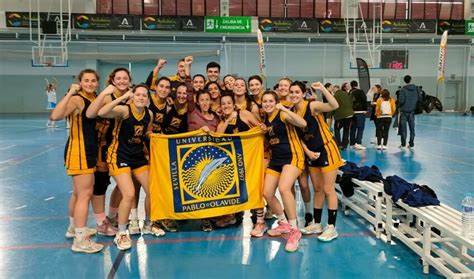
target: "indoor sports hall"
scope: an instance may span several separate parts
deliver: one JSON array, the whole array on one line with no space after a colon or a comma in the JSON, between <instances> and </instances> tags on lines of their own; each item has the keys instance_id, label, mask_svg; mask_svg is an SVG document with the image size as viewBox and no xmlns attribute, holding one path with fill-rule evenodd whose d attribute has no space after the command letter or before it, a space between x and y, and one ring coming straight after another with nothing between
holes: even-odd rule
<instances>
[{"instance_id":1,"label":"indoor sports hall","mask_svg":"<svg viewBox=\"0 0 474 279\"><path fill-rule=\"evenodd\" d=\"M461 212L469 207L468 193L474 193L474 2L458 0L19 0L0 1L0 278L474 278L474 215ZM118 227L106 227L107 236L101 233L98 220L109 222L115 179L124 173L112 173L100 216L91 203L95 165L80 174L70 172L66 162L76 151L71 151L73 137L79 137L78 149L87 148L86 120L90 118L85 109L103 95L111 94L111 103L104 102L97 114L104 119L110 115L116 128L110 135L120 141L120 124L142 120L135 115L136 85L146 83L148 103L143 110L150 108L151 122L157 119L151 110L155 89L158 96L161 77L168 77L171 92L164 105L173 110L179 101L179 86L186 84L188 102L195 102L201 113L200 90L194 88L194 75L202 75L203 85L214 82L224 96L227 89L224 76L232 75L235 95L238 81L244 81L245 95L253 96L249 78L257 74L261 80L261 91L272 90L281 98L281 80L290 80L288 100L295 103L295 81L301 81L312 119L323 119L321 131L327 126L331 139L338 128L337 111L344 105L340 101L336 109L318 111L338 100L338 93L349 96L351 112L346 143L337 137L328 141L337 143L334 154L326 150L330 162L337 152L347 165L332 170L339 175L335 183L328 183L337 196L337 230L329 239L320 237L327 232L308 232L307 226L316 223L326 230L331 225L327 200L317 222L313 195L316 192L309 181L310 202L302 199L301 183L294 181L292 197L297 214L297 233L299 234L296 249L289 249L293 228L279 237L269 233L288 219L291 226L291 210L272 214L266 206L265 223L268 230L257 237L251 235L261 215L244 203L219 211L193 209L192 215L178 215L178 198L189 201L186 190L170 192L176 177L183 186L189 179L181 171L173 177L172 146L156 144L155 130L150 137L151 151L143 138L144 148L150 169L151 221L146 209L146 192L143 184L135 210L140 220L138 234L130 234L131 247L124 249L116 241L124 226L120 220L122 207L118 207ZM146 223L165 218L155 213L165 206L161 202L167 188L175 200L169 202L173 214L165 216L177 224L177 231L170 230L161 222L163 235L145 232ZM258 125L262 130L259 157L246 156L245 173L254 173L249 166L270 148L270 165L276 152L263 142L272 114L267 112L264 100L257 113L265 113ZM77 216L69 210L77 189L88 193L86 230L79 229ZM267 196L267 176L262 164L258 179L250 176L231 178L240 187L257 185L261 206ZM109 75L119 68L129 73L121 104L108 89L119 87ZM297 126L291 122L298 106L292 104L290 109L281 105L278 113L286 112L281 123ZM417 90L414 103L418 107L405 112L410 84ZM364 93L364 111L354 107L354 89ZM95 78L93 98L87 100L85 76ZM395 199L396 191L402 191L390 181L404 181L411 188ZM212 113L217 120L226 123L223 97L219 104L219 113ZM77 176L89 176L90 187L73 185ZM204 184L210 164L200 169L198 188ZM215 83L209 70L210 61L218 63L218 75ZM92 241L92 246L75 250L76 241ZM287 195L277 191L276 201L287 205ZM279 183L288 178L284 168L279 171ZM187 76L179 81L180 67L183 62ZM387 129L378 120L390 114ZM355 87L345 92L344 85L355 81ZM117 113L115 108L129 106L130 111ZM374 97L375 85L380 85L380 98ZM210 220L210 230L203 229L205 220ZM81 100L75 108L67 100ZM189 101L189 93L194 89L197 95ZM154 166L167 167L166 175ZM133 90L129 102L124 96ZM78 153L80 164L86 155ZM127 215L127 236L131 230ZM234 108L242 123L241 111ZM374 173L384 178L372 180Z\"/></svg>"}]
</instances>

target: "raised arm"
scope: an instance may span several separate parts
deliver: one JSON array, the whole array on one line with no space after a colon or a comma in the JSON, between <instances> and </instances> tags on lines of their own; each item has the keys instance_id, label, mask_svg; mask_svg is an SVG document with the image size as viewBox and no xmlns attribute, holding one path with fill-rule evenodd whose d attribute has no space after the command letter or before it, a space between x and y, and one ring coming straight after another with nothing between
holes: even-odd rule
<instances>
[{"instance_id":1,"label":"raised arm","mask_svg":"<svg viewBox=\"0 0 474 279\"><path fill-rule=\"evenodd\" d=\"M79 84L72 84L69 91L68 92L57 105L55 109L51 112L50 119L54 121L57 121L63 119L72 113L75 109L79 109L79 102L73 98L79 91L81 88Z\"/></svg>"},{"instance_id":2,"label":"raised arm","mask_svg":"<svg viewBox=\"0 0 474 279\"><path fill-rule=\"evenodd\" d=\"M133 97L133 92L129 91L120 97L105 105L99 110L98 115L103 118L114 118L118 116L124 116L128 112L122 107L117 107L119 104Z\"/></svg>"},{"instance_id":3,"label":"raised arm","mask_svg":"<svg viewBox=\"0 0 474 279\"><path fill-rule=\"evenodd\" d=\"M246 110L240 110L241 118L245 123L251 127L255 127L260 125L261 124L260 119L257 119L257 118L253 113Z\"/></svg>"},{"instance_id":4,"label":"raised arm","mask_svg":"<svg viewBox=\"0 0 474 279\"><path fill-rule=\"evenodd\" d=\"M336 110L339 106L338 102L337 101L333 95L327 90L321 82L316 82L311 84L311 87L316 90L320 90L328 102L327 103L319 102L311 102L311 111L312 113L321 112L330 112Z\"/></svg>"},{"instance_id":5,"label":"raised arm","mask_svg":"<svg viewBox=\"0 0 474 279\"><path fill-rule=\"evenodd\" d=\"M184 58L185 66L185 72L186 78L189 77L191 77L191 67L193 60L193 56L188 56Z\"/></svg>"},{"instance_id":6,"label":"raised arm","mask_svg":"<svg viewBox=\"0 0 474 279\"><path fill-rule=\"evenodd\" d=\"M153 74L151 82L150 87L151 90L155 90L155 84L159 74L159 71L166 65L167 61L164 59L159 59L156 66L154 68L152 74Z\"/></svg>"},{"instance_id":7,"label":"raised arm","mask_svg":"<svg viewBox=\"0 0 474 279\"><path fill-rule=\"evenodd\" d=\"M116 87L113 85L108 85L90 105L86 112L86 117L87 117L92 119L97 117L100 109L103 105L104 104L106 99L111 99L106 97L109 96L115 91Z\"/></svg>"},{"instance_id":8,"label":"raised arm","mask_svg":"<svg viewBox=\"0 0 474 279\"><path fill-rule=\"evenodd\" d=\"M297 127L298 127L302 128L307 126L307 122L300 116L290 110L284 106L280 103L279 102L276 106L276 108L280 110L283 114L287 122Z\"/></svg>"}]
</instances>

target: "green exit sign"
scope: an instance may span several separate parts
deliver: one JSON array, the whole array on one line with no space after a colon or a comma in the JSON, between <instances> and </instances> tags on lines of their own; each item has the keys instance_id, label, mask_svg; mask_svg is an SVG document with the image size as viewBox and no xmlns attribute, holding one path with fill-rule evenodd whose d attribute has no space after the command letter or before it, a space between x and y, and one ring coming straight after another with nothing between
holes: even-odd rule
<instances>
[{"instance_id":1,"label":"green exit sign","mask_svg":"<svg viewBox=\"0 0 474 279\"><path fill-rule=\"evenodd\" d=\"M205 16L205 32L239 33L251 33L251 17L211 17Z\"/></svg>"},{"instance_id":2,"label":"green exit sign","mask_svg":"<svg viewBox=\"0 0 474 279\"><path fill-rule=\"evenodd\" d=\"M466 20L465 23L465 34L470 35L474 35L474 21L470 20Z\"/></svg>"}]
</instances>

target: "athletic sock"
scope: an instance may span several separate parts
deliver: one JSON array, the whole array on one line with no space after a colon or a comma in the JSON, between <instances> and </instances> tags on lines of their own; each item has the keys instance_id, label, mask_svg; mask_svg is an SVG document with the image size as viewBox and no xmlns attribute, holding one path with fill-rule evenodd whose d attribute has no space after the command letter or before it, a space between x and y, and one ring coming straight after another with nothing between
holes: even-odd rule
<instances>
[{"instance_id":1,"label":"athletic sock","mask_svg":"<svg viewBox=\"0 0 474 279\"><path fill-rule=\"evenodd\" d=\"M297 220L295 219L291 219L290 218L289 223L292 229L298 229L297 224Z\"/></svg>"},{"instance_id":2,"label":"athletic sock","mask_svg":"<svg viewBox=\"0 0 474 279\"><path fill-rule=\"evenodd\" d=\"M131 208L130 215L130 220L137 220L138 218L137 208L133 208L132 210Z\"/></svg>"},{"instance_id":3,"label":"athletic sock","mask_svg":"<svg viewBox=\"0 0 474 279\"><path fill-rule=\"evenodd\" d=\"M127 229L127 224L119 224L118 227L119 232L125 232Z\"/></svg>"},{"instance_id":4,"label":"athletic sock","mask_svg":"<svg viewBox=\"0 0 474 279\"><path fill-rule=\"evenodd\" d=\"M117 216L118 212L118 208L113 207L109 207L109 211L108 216L110 219L115 219Z\"/></svg>"},{"instance_id":5,"label":"athletic sock","mask_svg":"<svg viewBox=\"0 0 474 279\"><path fill-rule=\"evenodd\" d=\"M306 202L304 203L305 207L305 213L309 213L311 214L312 212L312 207L313 209L312 204L311 202Z\"/></svg>"},{"instance_id":6,"label":"athletic sock","mask_svg":"<svg viewBox=\"0 0 474 279\"><path fill-rule=\"evenodd\" d=\"M333 225L335 226L337 215L337 210L334 210L328 209L328 225Z\"/></svg>"},{"instance_id":7,"label":"athletic sock","mask_svg":"<svg viewBox=\"0 0 474 279\"><path fill-rule=\"evenodd\" d=\"M277 215L278 222L279 221L284 222L288 222L286 217L284 213L283 214Z\"/></svg>"},{"instance_id":8,"label":"athletic sock","mask_svg":"<svg viewBox=\"0 0 474 279\"><path fill-rule=\"evenodd\" d=\"M321 223L322 213L323 209L319 209L315 208L313 209L314 215L313 213L314 222L317 223Z\"/></svg>"},{"instance_id":9,"label":"athletic sock","mask_svg":"<svg viewBox=\"0 0 474 279\"><path fill-rule=\"evenodd\" d=\"M83 228L75 228L75 235L76 239L80 240L78 241L83 241L85 239L86 233L85 235L86 229L86 227L81 227Z\"/></svg>"},{"instance_id":10,"label":"athletic sock","mask_svg":"<svg viewBox=\"0 0 474 279\"><path fill-rule=\"evenodd\" d=\"M96 220L96 224L99 226L102 225L106 218L106 216L104 212L98 214L94 214Z\"/></svg>"},{"instance_id":11,"label":"athletic sock","mask_svg":"<svg viewBox=\"0 0 474 279\"><path fill-rule=\"evenodd\" d=\"M257 219L257 222L262 223L264 223L265 222L264 217L264 212L263 208L258 208L260 209L256 209L255 211Z\"/></svg>"},{"instance_id":12,"label":"athletic sock","mask_svg":"<svg viewBox=\"0 0 474 279\"><path fill-rule=\"evenodd\" d=\"M74 223L74 217L69 216L69 226L70 228L74 228L75 224Z\"/></svg>"}]
</instances>

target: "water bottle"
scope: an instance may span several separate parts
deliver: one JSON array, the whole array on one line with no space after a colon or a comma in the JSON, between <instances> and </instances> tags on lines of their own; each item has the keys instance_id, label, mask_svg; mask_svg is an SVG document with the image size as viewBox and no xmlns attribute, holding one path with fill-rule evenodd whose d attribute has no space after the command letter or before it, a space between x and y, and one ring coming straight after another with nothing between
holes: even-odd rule
<instances>
[{"instance_id":1,"label":"water bottle","mask_svg":"<svg viewBox=\"0 0 474 279\"><path fill-rule=\"evenodd\" d=\"M464 198L462 202L462 234L466 237L474 240L474 195L471 193L467 193Z\"/></svg>"}]
</instances>

